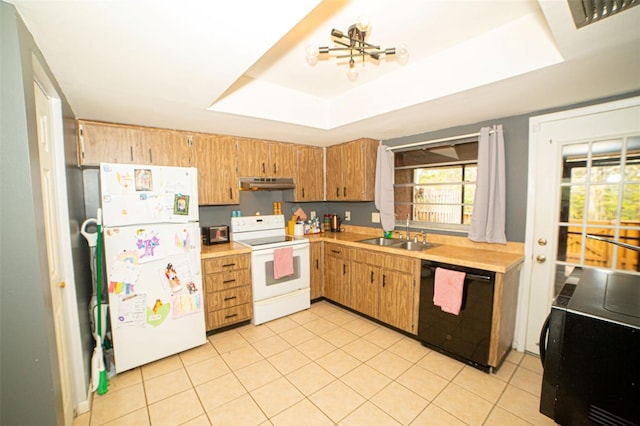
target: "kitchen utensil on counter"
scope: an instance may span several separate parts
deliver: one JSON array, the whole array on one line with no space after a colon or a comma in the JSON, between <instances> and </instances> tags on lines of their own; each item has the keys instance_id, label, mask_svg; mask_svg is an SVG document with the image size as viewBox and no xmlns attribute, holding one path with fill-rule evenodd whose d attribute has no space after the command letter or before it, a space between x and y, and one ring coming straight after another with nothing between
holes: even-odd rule
<instances>
[{"instance_id":1,"label":"kitchen utensil on counter","mask_svg":"<svg viewBox=\"0 0 640 426\"><path fill-rule=\"evenodd\" d=\"M337 215L335 214L331 216L330 227L331 232L340 232L341 218Z\"/></svg>"}]
</instances>

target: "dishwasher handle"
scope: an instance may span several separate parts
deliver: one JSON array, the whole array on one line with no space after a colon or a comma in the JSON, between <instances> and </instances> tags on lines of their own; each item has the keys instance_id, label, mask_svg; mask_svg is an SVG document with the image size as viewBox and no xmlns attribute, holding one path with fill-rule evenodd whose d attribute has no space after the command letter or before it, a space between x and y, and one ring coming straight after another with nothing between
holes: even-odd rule
<instances>
[{"instance_id":1,"label":"dishwasher handle","mask_svg":"<svg viewBox=\"0 0 640 426\"><path fill-rule=\"evenodd\" d=\"M481 281L491 281L492 279L492 277L483 275L480 275L467 273L465 276L465 278Z\"/></svg>"},{"instance_id":2,"label":"dishwasher handle","mask_svg":"<svg viewBox=\"0 0 640 426\"><path fill-rule=\"evenodd\" d=\"M431 269L435 274L435 269L438 268L454 270L460 272L465 272L465 280L468 279L476 281L484 281L488 283L493 283L494 278L493 274L484 274L485 270L462 267L454 265L442 264L426 260L422 260L422 266Z\"/></svg>"}]
</instances>

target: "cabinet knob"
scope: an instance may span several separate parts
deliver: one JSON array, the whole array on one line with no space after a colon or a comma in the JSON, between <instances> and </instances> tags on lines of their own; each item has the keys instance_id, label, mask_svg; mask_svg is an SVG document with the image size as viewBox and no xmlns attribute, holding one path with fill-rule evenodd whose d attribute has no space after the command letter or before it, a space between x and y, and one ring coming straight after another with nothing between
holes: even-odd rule
<instances>
[{"instance_id":1,"label":"cabinet knob","mask_svg":"<svg viewBox=\"0 0 640 426\"><path fill-rule=\"evenodd\" d=\"M544 255L538 255L536 258L537 263L544 263L546 260L546 256Z\"/></svg>"},{"instance_id":2,"label":"cabinet knob","mask_svg":"<svg viewBox=\"0 0 640 426\"><path fill-rule=\"evenodd\" d=\"M548 242L547 241L545 238L539 238L537 242L539 246L546 246Z\"/></svg>"}]
</instances>

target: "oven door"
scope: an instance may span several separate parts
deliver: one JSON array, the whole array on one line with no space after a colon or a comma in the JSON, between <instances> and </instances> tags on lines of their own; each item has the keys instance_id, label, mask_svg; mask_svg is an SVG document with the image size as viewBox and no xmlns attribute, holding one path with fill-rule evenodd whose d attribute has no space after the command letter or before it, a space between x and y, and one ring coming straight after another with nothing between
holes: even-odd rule
<instances>
[{"instance_id":1,"label":"oven door","mask_svg":"<svg viewBox=\"0 0 640 426\"><path fill-rule=\"evenodd\" d=\"M274 249L252 250L252 266L253 297L254 301L259 301L286 294L302 289L310 288L310 279L309 244L297 244L293 246L293 274L277 279L274 278Z\"/></svg>"}]
</instances>

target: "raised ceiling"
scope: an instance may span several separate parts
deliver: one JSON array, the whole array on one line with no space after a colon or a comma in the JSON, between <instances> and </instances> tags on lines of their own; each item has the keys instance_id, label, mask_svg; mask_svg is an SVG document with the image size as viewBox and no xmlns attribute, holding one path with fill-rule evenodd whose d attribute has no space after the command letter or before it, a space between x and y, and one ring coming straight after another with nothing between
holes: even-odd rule
<instances>
[{"instance_id":1,"label":"raised ceiling","mask_svg":"<svg viewBox=\"0 0 640 426\"><path fill-rule=\"evenodd\" d=\"M55 1L13 0L77 117L87 119L296 142L322 146L365 136L383 140L575 103L640 90L640 6L576 30L565 1L489 0L281 0L209 1L205 0ZM392 60L359 64L359 79L353 83L346 78L347 64L336 59L322 60L312 67L305 60L305 47L330 45L331 28L345 31L363 14L373 23L367 41L386 47L408 46L410 59L404 66Z\"/></svg>"}]
</instances>

